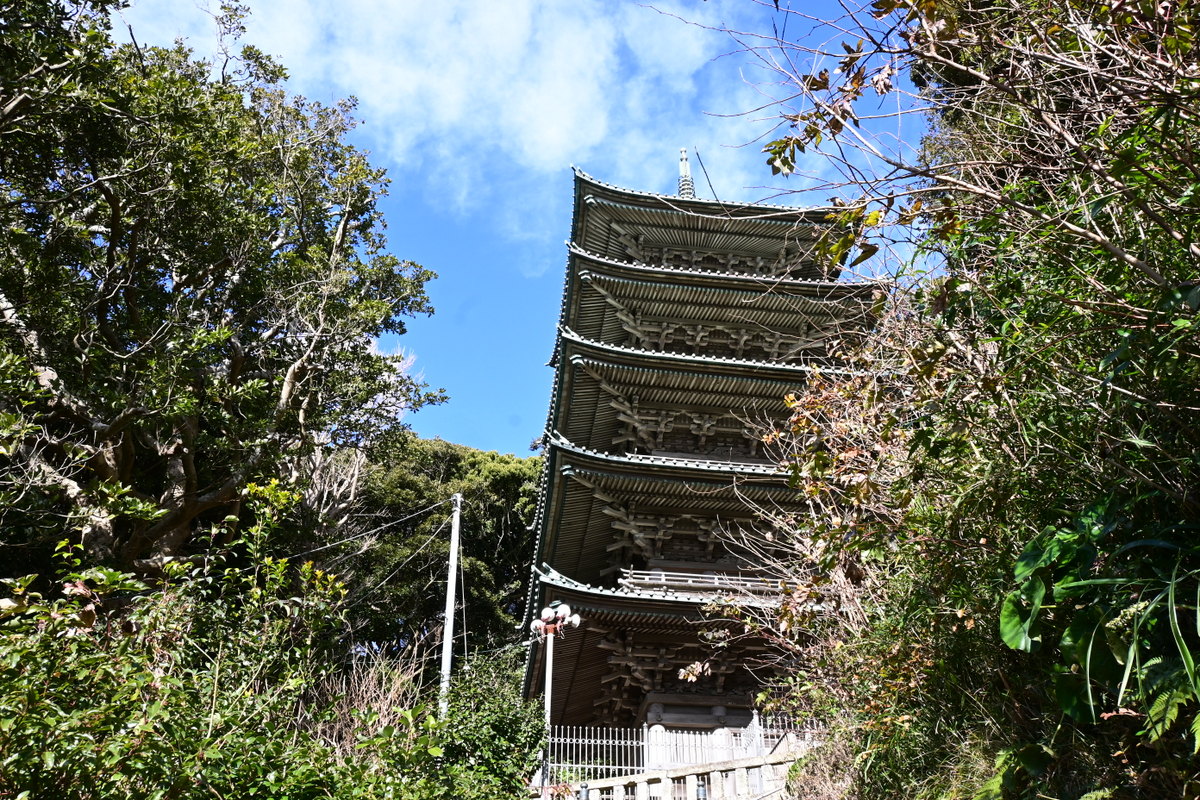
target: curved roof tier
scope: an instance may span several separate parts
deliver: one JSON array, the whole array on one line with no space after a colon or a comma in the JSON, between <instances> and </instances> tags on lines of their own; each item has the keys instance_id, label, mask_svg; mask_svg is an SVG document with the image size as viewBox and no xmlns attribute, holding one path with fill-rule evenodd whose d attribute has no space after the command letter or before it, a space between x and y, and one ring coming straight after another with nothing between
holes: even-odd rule
<instances>
[{"instance_id":1,"label":"curved roof tier","mask_svg":"<svg viewBox=\"0 0 1200 800\"><path fill-rule=\"evenodd\" d=\"M698 642L700 630L721 628L734 632L739 624L706 615L696 601L616 592L583 585L549 569L540 571L547 604L556 600L566 603L583 618L581 627L567 631L555 641L555 675L569 675L570 680L555 680L551 706L551 724L577 724L581 722L634 723L637 709L648 692L675 692L695 695L712 704L748 705L749 691L755 684L746 664L763 649L732 647L739 657L727 660L716 672L692 683L679 677L679 670L708 657L708 648ZM526 674L527 686L543 679L544 647L539 649Z\"/></svg>"},{"instance_id":2,"label":"curved roof tier","mask_svg":"<svg viewBox=\"0 0 1200 800\"><path fill-rule=\"evenodd\" d=\"M858 339L870 312L869 299L856 294L834 299L785 291L789 287L764 288L759 281L737 287L630 278L582 268L582 259L573 271L572 300L562 323L587 338L632 348L700 356L719 356L770 362L828 361L829 344L848 335Z\"/></svg>"},{"instance_id":3,"label":"curved roof tier","mask_svg":"<svg viewBox=\"0 0 1200 800\"><path fill-rule=\"evenodd\" d=\"M674 263L703 271L728 271L767 276L786 276L798 279L835 280L841 268L819 264L814 250L821 231L828 226L829 209L798 209L767 205L731 204L629 191L599 182L577 170L575 185L575 208L571 240L585 250L604 257L650 264Z\"/></svg>"},{"instance_id":4,"label":"curved roof tier","mask_svg":"<svg viewBox=\"0 0 1200 800\"><path fill-rule=\"evenodd\" d=\"M790 309L823 329L837 319L847 331L869 320L877 284L869 282L840 282L797 280L775 277L767 278L735 272L716 272L654 266L597 256L569 243L559 319L559 325L579 330L594 339L620 344L630 342L629 333L617 315L649 295L658 303L665 299L651 293L665 288L674 300L666 299L674 311L688 308L688 318L694 316L695 308L681 305L684 300L710 304L716 309L731 307L732 311L714 310L713 324L731 323L745 319L761 326L763 332L777 331L782 320L780 312ZM609 279L639 288L626 291L614 290L608 283ZM593 286L594 298L582 297L585 280ZM772 309L775 317L765 319L754 313L759 309ZM556 355L550 358L550 366L556 362ZM604 313L610 308L611 318ZM606 292L614 297L608 301Z\"/></svg>"},{"instance_id":5,"label":"curved roof tier","mask_svg":"<svg viewBox=\"0 0 1200 800\"><path fill-rule=\"evenodd\" d=\"M805 369L746 369L738 365L725 365L719 370L685 360L639 357L581 341L565 340L565 359L557 386L549 430L582 447L612 455L669 455L700 460L760 463L766 458L758 445L765 430L786 418L785 395L803 389L811 372Z\"/></svg>"},{"instance_id":6,"label":"curved roof tier","mask_svg":"<svg viewBox=\"0 0 1200 800\"><path fill-rule=\"evenodd\" d=\"M865 281L840 281L795 279L785 276L766 277L738 272L725 272L695 269L669 265L650 265L626 259L605 257L588 251L571 242L567 242L568 258L578 263L578 269L618 277L662 283L685 283L689 285L744 290L751 289L761 292L775 292L789 296L806 297L819 300L837 300L853 298L868 301L879 287L876 283Z\"/></svg>"},{"instance_id":7,"label":"curved roof tier","mask_svg":"<svg viewBox=\"0 0 1200 800\"><path fill-rule=\"evenodd\" d=\"M574 345L591 348L610 354L612 360L638 362L653 368L669 369L673 366L686 368L690 366L704 369L737 374L756 373L802 376L818 371L822 374L854 375L859 373L834 365L812 365L800 363L786 363L775 360L719 355L705 355L648 350L641 348L603 342L591 339L565 327L560 332L553 365L558 366L563 353Z\"/></svg>"},{"instance_id":8,"label":"curved roof tier","mask_svg":"<svg viewBox=\"0 0 1200 800\"><path fill-rule=\"evenodd\" d=\"M546 455L550 480L543 506L536 560L572 579L589 585L616 588L620 569L632 560L649 565L656 560L710 562L717 567L733 568L733 543L747 536L769 548L767 526L755 516L755 507L769 514L790 514L808 509L773 469L739 470L735 465L622 459L616 460L556 441Z\"/></svg>"}]
</instances>

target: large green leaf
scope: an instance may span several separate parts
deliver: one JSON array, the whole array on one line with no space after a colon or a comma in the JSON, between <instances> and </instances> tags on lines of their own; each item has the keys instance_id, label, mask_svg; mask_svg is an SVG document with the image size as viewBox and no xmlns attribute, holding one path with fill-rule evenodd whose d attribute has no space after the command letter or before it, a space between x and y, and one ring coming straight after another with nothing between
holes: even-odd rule
<instances>
[{"instance_id":1,"label":"large green leaf","mask_svg":"<svg viewBox=\"0 0 1200 800\"><path fill-rule=\"evenodd\" d=\"M1018 589L1008 594L1003 601L1000 614L1000 631L1003 641L1011 648L1027 652L1036 651L1041 645L1041 635L1038 616L1045 593L1045 585L1041 578L1033 577Z\"/></svg>"},{"instance_id":2,"label":"large green leaf","mask_svg":"<svg viewBox=\"0 0 1200 800\"><path fill-rule=\"evenodd\" d=\"M1095 713L1085 676L1068 671L1054 674L1054 694L1060 708L1073 719L1086 722L1095 722Z\"/></svg>"}]
</instances>

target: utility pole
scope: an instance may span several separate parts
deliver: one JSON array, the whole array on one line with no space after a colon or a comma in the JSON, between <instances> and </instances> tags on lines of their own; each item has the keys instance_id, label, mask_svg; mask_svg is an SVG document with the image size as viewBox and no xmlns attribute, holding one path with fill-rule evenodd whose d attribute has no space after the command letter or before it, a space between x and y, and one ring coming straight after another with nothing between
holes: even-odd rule
<instances>
[{"instance_id":1,"label":"utility pole","mask_svg":"<svg viewBox=\"0 0 1200 800\"><path fill-rule=\"evenodd\" d=\"M460 529L462 495L457 493L452 496L453 508L446 602L445 606L441 663L441 676L439 696L439 716L444 719L447 715L449 699L450 675L454 634L454 624L457 587Z\"/></svg>"}]
</instances>

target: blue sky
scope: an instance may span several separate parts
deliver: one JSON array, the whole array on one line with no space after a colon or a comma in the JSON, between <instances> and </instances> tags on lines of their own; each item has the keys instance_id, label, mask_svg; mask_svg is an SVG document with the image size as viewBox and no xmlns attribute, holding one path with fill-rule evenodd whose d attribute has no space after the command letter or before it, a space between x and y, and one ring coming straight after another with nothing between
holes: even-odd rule
<instances>
[{"instance_id":1,"label":"blue sky","mask_svg":"<svg viewBox=\"0 0 1200 800\"><path fill-rule=\"evenodd\" d=\"M832 191L777 197L817 185L832 173L818 156L807 165L809 175L772 179L760 147L777 123L779 108L767 105L788 93L779 76L722 29L765 32L785 22L771 4L744 0L638 3L619 0L465 0L451 3L398 0L252 0L246 41L277 57L290 73L289 90L324 103L355 95L362 125L353 138L393 180L384 208L392 253L435 270L440 277L428 286L437 313L411 321L407 335L379 345L412 355L412 370L450 394L450 402L409 415L406 420L420 435L524 456L544 425L552 375L545 362L551 353L560 301L570 215L572 164L602 180L634 189L674 193L680 146L699 152L712 186L692 157L698 195L745 202L774 198L787 204L824 203ZM165 44L181 36L202 56L214 52L212 19L203 0L138 0L122 14L142 44ZM839 33L793 16L787 20L789 35L837 48ZM813 16L835 19L843 13L837 3L815 0L795 5Z\"/></svg>"}]
</instances>

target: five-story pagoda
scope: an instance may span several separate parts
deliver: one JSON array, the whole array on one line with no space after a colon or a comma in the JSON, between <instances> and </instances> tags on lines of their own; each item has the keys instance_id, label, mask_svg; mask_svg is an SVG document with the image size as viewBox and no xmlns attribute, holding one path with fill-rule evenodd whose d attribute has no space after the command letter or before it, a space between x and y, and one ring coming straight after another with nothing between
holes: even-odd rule
<instances>
[{"instance_id":1,"label":"five-story pagoda","mask_svg":"<svg viewBox=\"0 0 1200 800\"><path fill-rule=\"evenodd\" d=\"M784 415L783 397L802 390L812 369L836 369L829 346L848 330L861 329L873 286L838 281L838 268L820 264L813 252L829 211L719 203L695 198L684 152L678 197L623 190L575 172L573 219L561 316L551 365L556 372L547 430L530 613L560 601L583 617L583 625L556 641L550 725L653 726L697 730L746 726L761 677L753 672L755 643L742 641L713 658L711 603L771 604L779 579L763 571L754 554L771 546L771 532L753 509L793 510L801 500L763 448L763 424ZM541 688L547 647L535 644L526 678L529 695Z\"/></svg>"}]
</instances>

